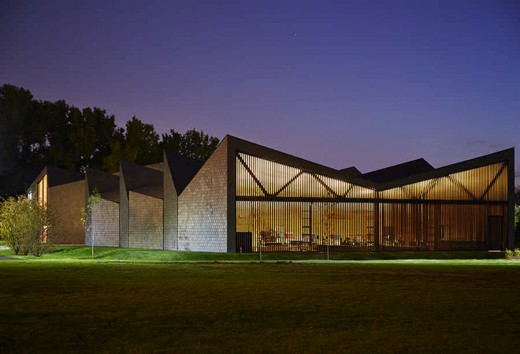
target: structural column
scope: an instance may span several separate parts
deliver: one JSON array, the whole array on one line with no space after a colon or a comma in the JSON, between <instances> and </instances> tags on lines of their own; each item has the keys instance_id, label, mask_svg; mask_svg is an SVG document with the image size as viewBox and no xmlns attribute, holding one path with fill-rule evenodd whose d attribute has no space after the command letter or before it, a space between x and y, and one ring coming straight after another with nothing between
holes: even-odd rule
<instances>
[{"instance_id":1,"label":"structural column","mask_svg":"<svg viewBox=\"0 0 520 354\"><path fill-rule=\"evenodd\" d=\"M376 251L380 251L380 245L379 240L380 230L379 232L380 226L380 204L377 200L374 204L374 230L373 234L374 240L374 250ZM379 192L376 192L376 200L380 199L379 198Z\"/></svg>"}]
</instances>

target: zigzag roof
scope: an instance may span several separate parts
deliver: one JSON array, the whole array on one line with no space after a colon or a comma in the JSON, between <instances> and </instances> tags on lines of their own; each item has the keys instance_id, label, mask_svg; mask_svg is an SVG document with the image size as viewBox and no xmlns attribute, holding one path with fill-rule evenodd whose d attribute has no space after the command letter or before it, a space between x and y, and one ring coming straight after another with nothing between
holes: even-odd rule
<instances>
[{"instance_id":1,"label":"zigzag roof","mask_svg":"<svg viewBox=\"0 0 520 354\"><path fill-rule=\"evenodd\" d=\"M87 184L87 190L88 194L92 193L96 188L103 199L119 203L119 176L95 169L91 168L87 168L85 172Z\"/></svg>"},{"instance_id":2,"label":"zigzag roof","mask_svg":"<svg viewBox=\"0 0 520 354\"><path fill-rule=\"evenodd\" d=\"M41 171L33 181L31 186L43 178L44 175L47 175L48 181L48 188L60 185L74 182L82 180L85 178L83 174L78 172L56 167L51 165L46 165Z\"/></svg>"},{"instance_id":3,"label":"zigzag roof","mask_svg":"<svg viewBox=\"0 0 520 354\"><path fill-rule=\"evenodd\" d=\"M165 161L170 172L178 195L180 195L185 188L200 169L204 162L188 157L184 156L178 153L168 151L164 151L164 155Z\"/></svg>"},{"instance_id":4,"label":"zigzag roof","mask_svg":"<svg viewBox=\"0 0 520 354\"><path fill-rule=\"evenodd\" d=\"M135 163L127 161L121 161L120 166L121 176L124 180L125 186L127 190L160 199L163 199L163 175L162 171L155 169L139 165Z\"/></svg>"}]
</instances>

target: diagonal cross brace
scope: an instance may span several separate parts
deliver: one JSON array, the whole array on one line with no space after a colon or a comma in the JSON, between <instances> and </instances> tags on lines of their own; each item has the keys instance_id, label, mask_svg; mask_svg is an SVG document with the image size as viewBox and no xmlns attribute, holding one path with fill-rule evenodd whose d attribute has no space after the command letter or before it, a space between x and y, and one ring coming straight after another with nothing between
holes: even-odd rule
<instances>
[{"instance_id":1,"label":"diagonal cross brace","mask_svg":"<svg viewBox=\"0 0 520 354\"><path fill-rule=\"evenodd\" d=\"M237 157L246 170L250 175L265 195L265 196L269 196L269 194L258 179L254 174L247 164L245 162L241 156L237 154Z\"/></svg>"},{"instance_id":2,"label":"diagonal cross brace","mask_svg":"<svg viewBox=\"0 0 520 354\"><path fill-rule=\"evenodd\" d=\"M507 165L507 164L508 163L504 162L486 189L483 193L480 198L480 200L484 200L484 199L487 195L491 189L498 179L498 178L502 173Z\"/></svg>"}]
</instances>

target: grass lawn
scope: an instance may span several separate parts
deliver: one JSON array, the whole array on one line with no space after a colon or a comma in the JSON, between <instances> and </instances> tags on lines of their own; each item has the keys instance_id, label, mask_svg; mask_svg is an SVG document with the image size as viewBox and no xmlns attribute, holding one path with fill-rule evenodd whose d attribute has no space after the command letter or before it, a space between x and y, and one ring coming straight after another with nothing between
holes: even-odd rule
<instances>
[{"instance_id":1,"label":"grass lawn","mask_svg":"<svg viewBox=\"0 0 520 354\"><path fill-rule=\"evenodd\" d=\"M93 259L106 262L118 261L127 262L242 262L259 261L259 254L234 254L199 252L167 251L161 250L131 249L106 247L95 247ZM346 252L330 253L330 260L386 260L409 259L439 259L443 260L452 259L504 259L504 252L468 251L457 252L453 251L444 252L440 251L434 252L426 251L424 252ZM46 253L40 258L29 257L35 260L92 260L92 249L87 246L53 246L51 253ZM326 260L326 254L314 252L272 252L263 254L263 261L307 261ZM0 249L0 256L13 257L12 252L8 249Z\"/></svg>"},{"instance_id":2,"label":"grass lawn","mask_svg":"<svg viewBox=\"0 0 520 354\"><path fill-rule=\"evenodd\" d=\"M54 352L59 351L122 352L332 352L518 352L520 348L520 263L500 260L434 261L417 260L317 262L312 260L289 263L206 263L140 262L138 256L128 257L129 261L107 256L89 261L81 248L70 248L36 259L0 261L0 352ZM84 255L85 259L73 260L69 252Z\"/></svg>"}]
</instances>

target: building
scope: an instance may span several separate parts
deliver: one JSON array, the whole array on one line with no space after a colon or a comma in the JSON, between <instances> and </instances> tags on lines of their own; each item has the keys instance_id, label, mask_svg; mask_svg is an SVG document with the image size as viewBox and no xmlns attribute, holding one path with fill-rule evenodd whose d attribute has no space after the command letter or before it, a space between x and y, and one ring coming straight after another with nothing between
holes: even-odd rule
<instances>
[{"instance_id":1,"label":"building","mask_svg":"<svg viewBox=\"0 0 520 354\"><path fill-rule=\"evenodd\" d=\"M99 246L119 247L119 214L120 208L119 204L120 194L120 183L118 175L111 174L91 168L87 168L85 172L86 205L90 204L90 218L87 219L87 226L85 229L85 244L90 246L93 244ZM89 201L89 196L97 195L100 200Z\"/></svg>"},{"instance_id":2,"label":"building","mask_svg":"<svg viewBox=\"0 0 520 354\"><path fill-rule=\"evenodd\" d=\"M163 180L164 200L164 231L164 249L171 250L177 250L179 237L178 233L179 229L178 214L179 196L200 169L204 162L183 156L179 154L165 151L164 154L164 176Z\"/></svg>"},{"instance_id":3,"label":"building","mask_svg":"<svg viewBox=\"0 0 520 354\"><path fill-rule=\"evenodd\" d=\"M510 149L436 169L422 159L361 175L355 168L336 170L259 145L226 135L213 154L200 169L178 198L178 249L221 252L237 252L241 250L266 251L319 251L328 246L335 251L370 250L488 250L512 248L514 244L513 222L514 162L514 150Z\"/></svg>"},{"instance_id":4,"label":"building","mask_svg":"<svg viewBox=\"0 0 520 354\"><path fill-rule=\"evenodd\" d=\"M85 236L84 227L81 220L82 216L82 210L85 206L85 184L83 175L72 171L51 166L46 166L35 179L27 190L28 199L37 198L40 204L49 207L57 221L55 240L57 243L70 244L84 244L85 240Z\"/></svg>"},{"instance_id":5,"label":"building","mask_svg":"<svg viewBox=\"0 0 520 354\"><path fill-rule=\"evenodd\" d=\"M137 248L164 249L163 218L163 163L147 166L142 166L131 162L123 161L120 163L119 216L119 247Z\"/></svg>"},{"instance_id":6,"label":"building","mask_svg":"<svg viewBox=\"0 0 520 354\"><path fill-rule=\"evenodd\" d=\"M137 248L216 252L303 251L307 252L334 251L502 250L514 247L514 148L435 169L423 158L364 174L354 167L337 170L231 136L226 136L205 163L168 152L164 152L163 163L145 166L123 161L117 174L113 175L91 169L86 170L86 184L75 174L70 174L69 179L51 169L43 170L30 189L45 203L49 201L55 208L61 208L60 217L70 230L68 243L84 242L88 244ZM94 208L86 238L80 220L80 211L94 188L99 192L102 201ZM78 197L77 188L83 188L82 197Z\"/></svg>"}]
</instances>

